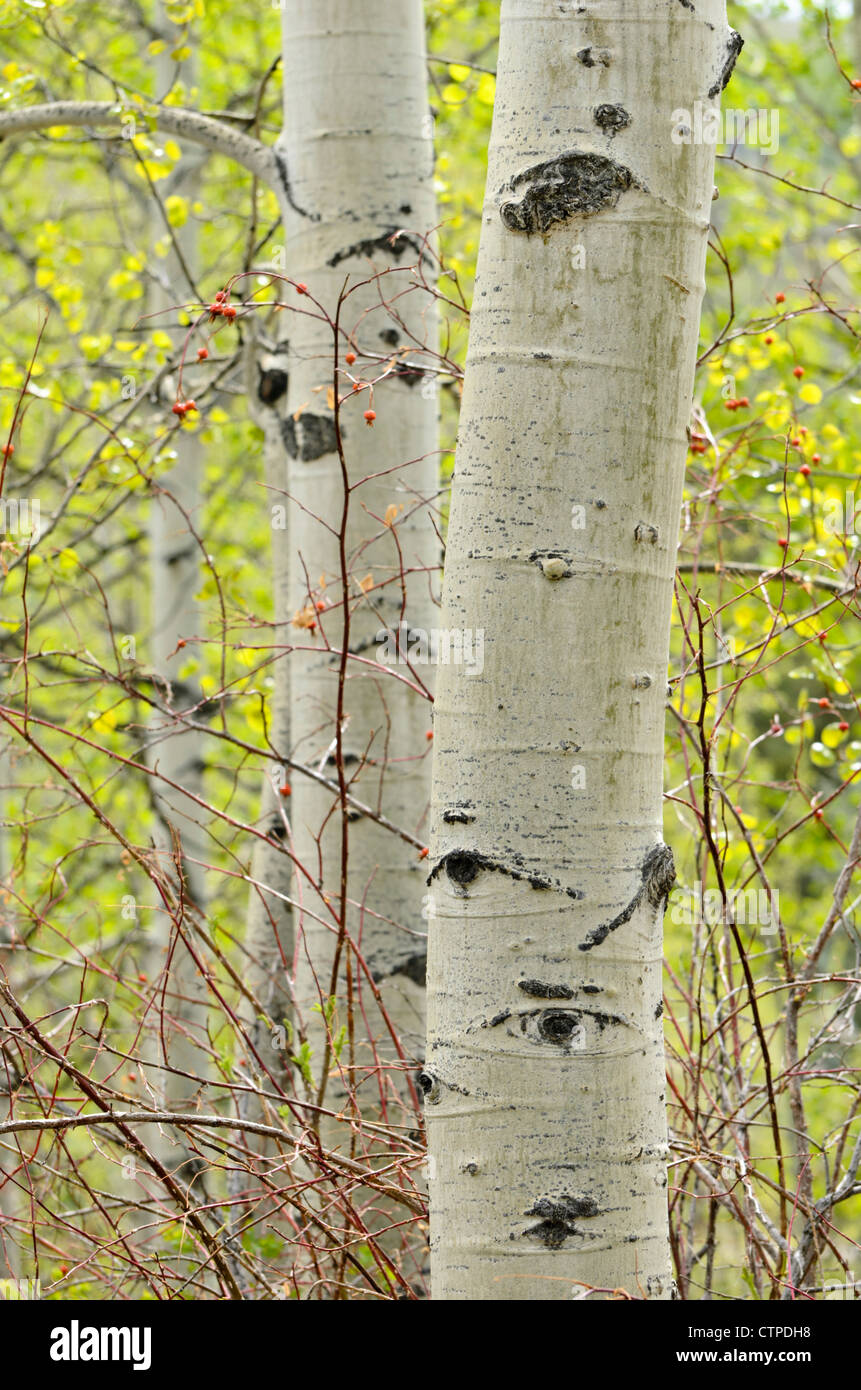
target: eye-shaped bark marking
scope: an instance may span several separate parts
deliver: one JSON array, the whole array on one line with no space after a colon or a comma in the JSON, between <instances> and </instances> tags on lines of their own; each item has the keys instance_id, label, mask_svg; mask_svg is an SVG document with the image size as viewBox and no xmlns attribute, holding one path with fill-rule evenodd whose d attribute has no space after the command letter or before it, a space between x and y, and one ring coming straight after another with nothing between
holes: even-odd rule
<instances>
[{"instance_id":1,"label":"eye-shaped bark marking","mask_svg":"<svg viewBox=\"0 0 861 1390\"><path fill-rule=\"evenodd\" d=\"M469 886L478 876L480 871L501 873L515 880L527 882L532 889L561 891L571 898L578 899L582 897L582 891L565 887L543 875L529 872L522 863L520 856L515 856L515 864L507 865L477 851L464 849L451 851L442 856L427 878L428 885L444 870L450 880L461 893L466 894Z\"/></svg>"},{"instance_id":2,"label":"eye-shaped bark marking","mask_svg":"<svg viewBox=\"0 0 861 1390\"><path fill-rule=\"evenodd\" d=\"M417 1077L417 1083L422 1095L424 1101L428 1104L435 1104L441 1099L442 1089L439 1081L428 1072L420 1071Z\"/></svg>"},{"instance_id":3,"label":"eye-shaped bark marking","mask_svg":"<svg viewBox=\"0 0 861 1390\"><path fill-rule=\"evenodd\" d=\"M512 177L507 187L512 193L521 195L518 201L504 201L500 207L500 217L507 229L529 235L537 232L544 233L556 224L565 223L575 216L586 216L616 206L622 193L639 184L629 169L613 160L595 153L572 151L527 169Z\"/></svg>"},{"instance_id":4,"label":"eye-shaped bark marking","mask_svg":"<svg viewBox=\"0 0 861 1390\"><path fill-rule=\"evenodd\" d=\"M525 1236L538 1240L549 1249L560 1249L568 1237L586 1234L574 1224L577 1219L587 1219L600 1214L597 1204L592 1197L579 1198L564 1194L558 1197L538 1199L524 1215L542 1217L538 1224L526 1230Z\"/></svg>"},{"instance_id":5,"label":"eye-shaped bark marking","mask_svg":"<svg viewBox=\"0 0 861 1390\"><path fill-rule=\"evenodd\" d=\"M424 1102L431 1105L439 1103L444 1094L444 1088L449 1091L454 1091L464 1095L469 1095L468 1089L449 1082L445 1082L425 1070L418 1072L416 1080Z\"/></svg>"}]
</instances>

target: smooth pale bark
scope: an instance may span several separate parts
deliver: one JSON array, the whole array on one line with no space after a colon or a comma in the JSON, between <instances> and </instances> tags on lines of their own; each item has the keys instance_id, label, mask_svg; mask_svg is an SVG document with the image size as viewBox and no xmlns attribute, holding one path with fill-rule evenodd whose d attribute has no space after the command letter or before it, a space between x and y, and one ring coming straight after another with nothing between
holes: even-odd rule
<instances>
[{"instance_id":1,"label":"smooth pale bark","mask_svg":"<svg viewBox=\"0 0 861 1390\"><path fill-rule=\"evenodd\" d=\"M197 654L194 645L178 652L177 641L192 639L200 630L200 615L196 598L201 582L201 551L188 523L199 529L203 451L197 434L180 427L172 441L177 460L159 479L159 489L150 506L151 649L147 655L154 671L169 684L176 709L191 709L200 699L199 679L179 679L178 672ZM153 796L159 820L155 837L161 866L188 907L183 919L183 932L194 941L194 911L205 911L208 846L199 800L203 796L204 738L199 732L175 727L159 714L152 720L150 760L166 780L153 782ZM162 971L168 970L163 1022L155 1018L156 1092L168 1109L191 1110L210 1070L206 1053L207 988L190 951L159 903L154 918L150 978L161 988ZM166 326L175 322L174 307L194 298L194 285L187 279L198 272L196 220L190 216L183 226L173 229L176 250L153 267L162 280L151 285L149 313L163 313ZM204 155L195 151L184 155L163 195L178 194L194 202ZM166 1133L160 1145L163 1162L179 1162L184 1147ZM155 63L160 90L171 86L176 64L160 56ZM165 236L164 218L153 210L153 240ZM193 399L193 369L186 368L184 396ZM182 885L175 864L178 844ZM170 782L187 790L189 797L171 788Z\"/></svg>"},{"instance_id":2,"label":"smooth pale bark","mask_svg":"<svg viewBox=\"0 0 861 1390\"><path fill-rule=\"evenodd\" d=\"M589 1285L655 1298L670 1297L660 928L674 867L662 840L662 760L672 586L713 182L714 146L673 142L678 109L715 108L737 48L721 0L578 4L546 0L503 0L498 81L445 568L443 622L452 629L484 629L484 670L443 666L438 681L432 814L428 1056L423 1084L430 1143L432 1287L436 1300L565 1300Z\"/></svg>"},{"instance_id":3,"label":"smooth pale bark","mask_svg":"<svg viewBox=\"0 0 861 1390\"><path fill-rule=\"evenodd\" d=\"M264 1089L272 1091L272 1079L261 1072L260 1058L280 1085L287 1081L287 1030L293 1023L288 978L292 970L293 940L291 905L292 860L285 851L288 770L270 762L264 772L258 826L268 837L255 841L243 952L243 977L266 1014L262 1017L244 997L239 1010L251 1047L247 1049L247 1065ZM255 344L247 359L247 397L251 417L262 430L266 505L280 517L286 506L286 455L283 436L283 422L286 391L270 401L264 398L281 390L280 373L286 374L288 363L286 344L270 354ZM272 532L272 567L273 607L276 618L272 647L277 657L267 669L274 682L269 710L268 742L286 760L290 744L288 658L276 653L289 641L289 556L286 530L282 528ZM270 1120L273 1114L263 1106L251 1106L245 1098L242 1104L243 1118Z\"/></svg>"},{"instance_id":4,"label":"smooth pale bark","mask_svg":"<svg viewBox=\"0 0 861 1390\"><path fill-rule=\"evenodd\" d=\"M377 376L403 343L411 362L431 367L437 346L435 305L405 269L422 255L419 239L435 225L431 125L427 110L423 12L421 1L285 0L283 77L285 96L282 203L289 275L334 317L340 291L383 271L397 272L350 295L341 319L359 354L351 374L362 381ZM362 416L372 403L366 391L357 393L342 409L343 442L351 487L370 474L397 469L351 492L345 530L351 619L350 651L373 663L381 656L376 634L405 618L415 630L434 627L433 574L418 571L399 582L398 538L406 570L436 566L440 556L428 508L437 491L437 401L429 383L394 375L374 390L375 425L369 429ZM332 384L333 337L312 303L300 297L289 321L290 363L287 442L290 504L290 617L313 602L327 602L317 635L295 626L290 634L299 649L290 656L293 755L336 778L334 755L339 663L319 632L340 652L344 611L338 538L346 499L326 389ZM369 818L350 818L347 929L360 944L410 1061L420 1055L424 1033L425 876L417 855ZM348 664L343 726L345 772L355 795L414 833L424 836L429 798L428 703L397 680L353 659ZM329 998L340 894L342 819L337 797L297 775L288 807L296 856L315 880L319 872L332 912L303 874L295 879L297 947L296 1013L312 1046L315 1089L331 1066L321 1014L313 1009ZM364 975L346 950L342 955L333 1033L348 1022L343 971L350 969L354 983L355 1073L331 1075L325 1100L337 1110L352 1086L364 1114L378 1116L385 1096L391 1122L412 1123L396 1099L404 1090L403 1071ZM402 327L377 305L395 296ZM381 523L389 505L402 506L393 529ZM349 1144L349 1129L341 1125L326 1142ZM403 227L410 233L392 249L387 237ZM358 582L370 576L376 588L364 598ZM342 370L348 343L342 338L339 347ZM430 685L429 666L417 672ZM349 1045L340 1060L350 1066Z\"/></svg>"}]
</instances>

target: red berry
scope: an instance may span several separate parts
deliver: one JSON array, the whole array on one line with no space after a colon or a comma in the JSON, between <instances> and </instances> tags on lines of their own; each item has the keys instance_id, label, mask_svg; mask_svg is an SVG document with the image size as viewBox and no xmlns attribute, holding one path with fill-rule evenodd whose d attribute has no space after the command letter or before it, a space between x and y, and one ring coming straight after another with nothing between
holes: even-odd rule
<instances>
[{"instance_id":1,"label":"red berry","mask_svg":"<svg viewBox=\"0 0 861 1390\"><path fill-rule=\"evenodd\" d=\"M187 644L185 639L180 638L177 642L177 648L184 648Z\"/></svg>"},{"instance_id":2,"label":"red berry","mask_svg":"<svg viewBox=\"0 0 861 1390\"><path fill-rule=\"evenodd\" d=\"M806 464L801 466L799 471L805 478L810 476L811 472L810 467Z\"/></svg>"},{"instance_id":3,"label":"red berry","mask_svg":"<svg viewBox=\"0 0 861 1390\"><path fill-rule=\"evenodd\" d=\"M141 982L146 982L147 978L146 974L141 972L138 976L138 980Z\"/></svg>"},{"instance_id":4,"label":"red berry","mask_svg":"<svg viewBox=\"0 0 861 1390\"><path fill-rule=\"evenodd\" d=\"M732 398L724 401L725 407L729 410L734 411L738 408L739 402L736 398Z\"/></svg>"},{"instance_id":5,"label":"red berry","mask_svg":"<svg viewBox=\"0 0 861 1390\"><path fill-rule=\"evenodd\" d=\"M432 730L428 730L426 733L426 739L429 741L433 740L434 735Z\"/></svg>"},{"instance_id":6,"label":"red berry","mask_svg":"<svg viewBox=\"0 0 861 1390\"><path fill-rule=\"evenodd\" d=\"M826 697L820 697L816 702L820 708L825 709L830 708L830 700Z\"/></svg>"},{"instance_id":7,"label":"red berry","mask_svg":"<svg viewBox=\"0 0 861 1390\"><path fill-rule=\"evenodd\" d=\"M232 321L237 315L237 310L235 306L227 305L222 311L224 317Z\"/></svg>"},{"instance_id":8,"label":"red berry","mask_svg":"<svg viewBox=\"0 0 861 1390\"><path fill-rule=\"evenodd\" d=\"M777 542L780 547L785 548L789 545L788 539L780 537Z\"/></svg>"},{"instance_id":9,"label":"red berry","mask_svg":"<svg viewBox=\"0 0 861 1390\"><path fill-rule=\"evenodd\" d=\"M372 427L376 418L376 412L371 409L364 411L364 418L369 427Z\"/></svg>"},{"instance_id":10,"label":"red berry","mask_svg":"<svg viewBox=\"0 0 861 1390\"><path fill-rule=\"evenodd\" d=\"M842 732L848 731L850 726L848 722L844 721L840 721L838 725L839 730Z\"/></svg>"},{"instance_id":11,"label":"red berry","mask_svg":"<svg viewBox=\"0 0 861 1390\"><path fill-rule=\"evenodd\" d=\"M180 417L184 415L185 411L185 407L180 402L176 402L172 407L172 413Z\"/></svg>"},{"instance_id":12,"label":"red berry","mask_svg":"<svg viewBox=\"0 0 861 1390\"><path fill-rule=\"evenodd\" d=\"M214 321L218 316L225 312L226 312L220 301L209 304L209 314L210 322Z\"/></svg>"},{"instance_id":13,"label":"red berry","mask_svg":"<svg viewBox=\"0 0 861 1390\"><path fill-rule=\"evenodd\" d=\"M429 848L425 846L420 852L418 858L422 860L428 857L429 853Z\"/></svg>"},{"instance_id":14,"label":"red berry","mask_svg":"<svg viewBox=\"0 0 861 1390\"><path fill-rule=\"evenodd\" d=\"M207 359L209 355L207 347L200 347L197 351L197 355L198 361L201 361Z\"/></svg>"},{"instance_id":15,"label":"red berry","mask_svg":"<svg viewBox=\"0 0 861 1390\"><path fill-rule=\"evenodd\" d=\"M738 405L741 407L749 407L750 403L748 398L745 396L738 401Z\"/></svg>"},{"instance_id":16,"label":"red berry","mask_svg":"<svg viewBox=\"0 0 861 1390\"><path fill-rule=\"evenodd\" d=\"M194 400L190 400L185 403L184 407L184 411L187 412L196 411L197 409L196 404Z\"/></svg>"},{"instance_id":17,"label":"red berry","mask_svg":"<svg viewBox=\"0 0 861 1390\"><path fill-rule=\"evenodd\" d=\"M797 447L800 445L800 438L796 437L793 437L790 442L792 446Z\"/></svg>"},{"instance_id":18,"label":"red berry","mask_svg":"<svg viewBox=\"0 0 861 1390\"><path fill-rule=\"evenodd\" d=\"M861 90L861 79L854 79L851 84L853 88L857 90Z\"/></svg>"},{"instance_id":19,"label":"red berry","mask_svg":"<svg viewBox=\"0 0 861 1390\"><path fill-rule=\"evenodd\" d=\"M350 350L346 355L345 358L346 363L351 366L355 363L356 359L356 354Z\"/></svg>"},{"instance_id":20,"label":"red berry","mask_svg":"<svg viewBox=\"0 0 861 1390\"><path fill-rule=\"evenodd\" d=\"M295 285L296 292L300 295L304 295L307 294L307 286L304 282L300 282Z\"/></svg>"},{"instance_id":21,"label":"red berry","mask_svg":"<svg viewBox=\"0 0 861 1390\"><path fill-rule=\"evenodd\" d=\"M764 339L765 345L771 345L774 340L772 335L767 335Z\"/></svg>"},{"instance_id":22,"label":"red berry","mask_svg":"<svg viewBox=\"0 0 861 1390\"><path fill-rule=\"evenodd\" d=\"M798 364L793 370L793 374L795 377L800 379L804 374L804 369Z\"/></svg>"},{"instance_id":23,"label":"red berry","mask_svg":"<svg viewBox=\"0 0 861 1390\"><path fill-rule=\"evenodd\" d=\"M812 454L812 462L817 465L821 460L821 456L817 453Z\"/></svg>"},{"instance_id":24,"label":"red berry","mask_svg":"<svg viewBox=\"0 0 861 1390\"><path fill-rule=\"evenodd\" d=\"M818 820L822 820L824 814L821 809L817 809L814 811L814 815Z\"/></svg>"},{"instance_id":25,"label":"red berry","mask_svg":"<svg viewBox=\"0 0 861 1390\"><path fill-rule=\"evenodd\" d=\"M4 457L8 458L12 456L14 452L14 447L11 443L4 445L2 452Z\"/></svg>"},{"instance_id":26,"label":"red berry","mask_svg":"<svg viewBox=\"0 0 861 1390\"><path fill-rule=\"evenodd\" d=\"M279 787L279 793L282 797L286 797L290 796L292 790L290 784L286 782Z\"/></svg>"},{"instance_id":27,"label":"red berry","mask_svg":"<svg viewBox=\"0 0 861 1390\"><path fill-rule=\"evenodd\" d=\"M778 292L775 297L776 303L781 303L785 302L786 295L782 292Z\"/></svg>"},{"instance_id":28,"label":"red berry","mask_svg":"<svg viewBox=\"0 0 861 1390\"><path fill-rule=\"evenodd\" d=\"M323 600L318 600L315 605L317 611L321 612L326 610L327 606L326 602Z\"/></svg>"},{"instance_id":29,"label":"red berry","mask_svg":"<svg viewBox=\"0 0 861 1390\"><path fill-rule=\"evenodd\" d=\"M68 1275L68 1266L64 1263L59 1266L60 1272L63 1276Z\"/></svg>"}]
</instances>

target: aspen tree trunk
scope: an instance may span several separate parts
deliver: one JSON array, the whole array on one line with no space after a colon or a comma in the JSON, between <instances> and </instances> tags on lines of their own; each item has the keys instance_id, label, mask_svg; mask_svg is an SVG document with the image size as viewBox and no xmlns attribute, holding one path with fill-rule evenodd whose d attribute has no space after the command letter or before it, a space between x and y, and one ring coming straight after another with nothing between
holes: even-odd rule
<instances>
[{"instance_id":1,"label":"aspen tree trunk","mask_svg":"<svg viewBox=\"0 0 861 1390\"><path fill-rule=\"evenodd\" d=\"M713 178L714 144L683 143L696 104L715 111L741 41L727 28L723 0L634 0L626 5L503 0L497 93L446 558L442 622L454 629L484 629L484 672L451 665L440 669L436 706L430 873L429 1042L423 1085L430 1142L432 1290L442 1300L569 1299L586 1285L670 1298L660 927L675 868L662 836L663 730L672 588Z\"/></svg>"},{"instance_id":2,"label":"aspen tree trunk","mask_svg":"<svg viewBox=\"0 0 861 1390\"><path fill-rule=\"evenodd\" d=\"M202 450L197 434L180 428L174 436L175 465L159 479L160 489L150 507L151 667L169 684L176 709L191 709L200 698L199 679L183 680L176 675L196 653L194 645L178 653L177 641L194 637L199 631L199 609L195 598L201 583L199 546L188 525L200 526ZM183 899L189 906L182 928L193 941L193 911L205 908L207 839L200 823L204 812L192 798L203 796L203 741L199 732L173 729L160 715L152 723L150 760L168 782L154 779L153 793L160 822L156 836L162 870L180 885L172 862L179 844ZM165 1067L160 1038L165 1039L169 1071L155 1070L155 1084L162 1086L166 1108L190 1110L208 1072L204 1050L207 1001L206 986L186 945L176 934L169 919L159 913L153 931L157 943L151 953L150 979L157 982L165 968L169 971L163 1028L156 1022L158 1068ZM176 318L167 310L194 298L193 278L198 269L197 236L193 217L173 230L176 248L161 264L164 280L150 290L150 313L162 311L169 326ZM194 201L204 154L195 150L184 155L165 193L176 193ZM176 63L161 55L155 62L159 94L171 86ZM176 1160L182 1153L173 1134L159 1144L165 1161ZM153 237L158 240L166 233L162 217L153 212ZM184 384L185 395L192 396L190 371ZM189 791L191 797L170 788L171 782Z\"/></svg>"},{"instance_id":3,"label":"aspen tree trunk","mask_svg":"<svg viewBox=\"0 0 861 1390\"><path fill-rule=\"evenodd\" d=\"M259 1057L276 1079L287 1079L287 1025L291 1024L291 1000L287 981L292 969L293 941L291 906L292 862L284 847L288 801L283 793L289 785L289 771L270 763L264 772L258 828L268 836L255 842L244 944L244 979L255 999L266 1012L263 1018L244 998L239 1010L254 1051L248 1053L248 1064L265 1089L272 1091L271 1080L260 1072ZM287 344L277 344L275 353L266 353L255 342L247 357L246 387L250 414L264 434L263 451L267 506L274 518L285 514L287 481L283 423L288 363ZM272 559L273 608L276 618L272 648L284 646L289 639L289 556L286 530L272 528ZM268 738L273 748L287 758L290 737L288 661L282 654L269 667L274 683L270 707ZM275 1114L243 1102L242 1117L273 1122Z\"/></svg>"},{"instance_id":4,"label":"aspen tree trunk","mask_svg":"<svg viewBox=\"0 0 861 1390\"><path fill-rule=\"evenodd\" d=\"M381 660L377 634L405 619L413 629L431 629L436 612L427 568L439 564L439 549L426 505L437 493L437 401L433 385L403 371L405 363L433 365L421 348L437 351L435 303L424 289L406 293L413 280L408 270L424 254L420 238L434 227L432 132L427 105L422 1L284 0L285 131L280 146L288 274L334 317L340 292L383 271L394 272L350 296L341 318L359 358L349 371L357 380L375 379L398 351L401 373L347 401L340 416L351 493L343 530L349 569L350 652L370 662ZM300 296L289 322L291 367L285 441L289 457L290 616L321 602L317 631L291 628L291 712L293 755L337 781L335 738L344 611L339 540L346 500L332 412L333 336L312 302ZM296 876L297 1016L313 1048L312 1067L325 1104L340 1109L346 1085L332 1061L319 1008L336 992L340 1000L330 1030L347 1025L345 970L352 974L356 1049L342 1052L347 1088L358 1086L363 1113L378 1115L387 1096L391 1122L405 1123L396 1099L404 1090L403 1071L365 977L342 942L338 986L331 990L341 901L342 817L337 795L297 775L289 805L295 855L324 888L329 908L302 873ZM347 872L347 929L360 946L411 1061L419 1055L424 1034L425 873L416 851L375 822L350 812ZM352 794L424 840L429 799L428 703L393 678L353 659L347 666L342 725L344 771ZM348 1144L349 1130L341 1125L326 1143ZM398 324L379 303L397 297ZM382 524L389 504L401 507L393 526ZM362 417L372 404L377 418L370 428ZM340 367L351 344L340 338ZM357 487L360 480L385 470L389 473ZM350 379L342 375L339 390L350 391Z\"/></svg>"}]
</instances>

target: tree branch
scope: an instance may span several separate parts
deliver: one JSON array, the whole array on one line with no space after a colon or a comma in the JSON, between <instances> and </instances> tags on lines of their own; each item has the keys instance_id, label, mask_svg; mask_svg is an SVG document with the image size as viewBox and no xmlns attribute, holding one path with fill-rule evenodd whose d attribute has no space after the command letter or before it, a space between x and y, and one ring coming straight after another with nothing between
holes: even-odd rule
<instances>
[{"instance_id":1,"label":"tree branch","mask_svg":"<svg viewBox=\"0 0 861 1390\"><path fill-rule=\"evenodd\" d=\"M201 1127L237 1129L282 1140L289 1140L287 1132L276 1127L232 1116L140 1110L119 1111L106 1110L97 1113L58 1117L43 1117L16 1119L0 1124L0 1135L14 1133L38 1131L58 1131L83 1127L101 1127L108 1123L114 1123L121 1127L134 1123L165 1123L181 1128ZM348 1172L406 1207L415 1214L422 1216L426 1214L426 1206L421 1196L386 1181L385 1176L338 1152L314 1149L327 1164Z\"/></svg>"},{"instance_id":2,"label":"tree branch","mask_svg":"<svg viewBox=\"0 0 861 1390\"><path fill-rule=\"evenodd\" d=\"M269 147L220 121L184 108L155 105L146 108L124 107L114 102L86 102L60 101L0 113L0 141L11 135L40 131L50 127L71 126L82 127L119 126L130 119L155 120L158 130L192 142L235 161L256 175L277 191L280 186L275 154Z\"/></svg>"}]
</instances>

